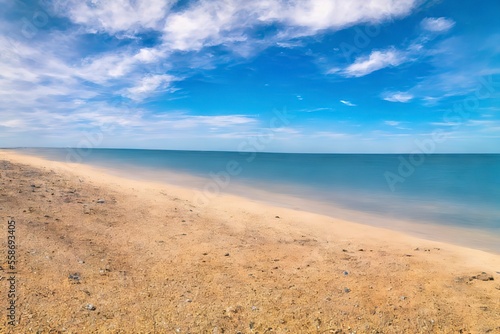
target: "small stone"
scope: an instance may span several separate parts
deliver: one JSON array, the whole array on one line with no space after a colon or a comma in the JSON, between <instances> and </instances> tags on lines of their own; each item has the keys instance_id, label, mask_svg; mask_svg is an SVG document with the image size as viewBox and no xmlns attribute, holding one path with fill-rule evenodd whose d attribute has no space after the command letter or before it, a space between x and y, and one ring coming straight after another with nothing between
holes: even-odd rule
<instances>
[{"instance_id":1,"label":"small stone","mask_svg":"<svg viewBox=\"0 0 500 334\"><path fill-rule=\"evenodd\" d=\"M227 257L231 255L229 253L225 253L224 257L225 256Z\"/></svg>"},{"instance_id":2,"label":"small stone","mask_svg":"<svg viewBox=\"0 0 500 334\"><path fill-rule=\"evenodd\" d=\"M251 309L253 311L257 311L258 309L258 307L254 306L252 306Z\"/></svg>"},{"instance_id":3,"label":"small stone","mask_svg":"<svg viewBox=\"0 0 500 334\"><path fill-rule=\"evenodd\" d=\"M71 273L73 274L69 274L68 279L69 279L74 283L79 284L80 282L80 274L78 273Z\"/></svg>"},{"instance_id":4,"label":"small stone","mask_svg":"<svg viewBox=\"0 0 500 334\"><path fill-rule=\"evenodd\" d=\"M190 299L186 299L187 304L188 303L191 303L193 301Z\"/></svg>"},{"instance_id":5,"label":"small stone","mask_svg":"<svg viewBox=\"0 0 500 334\"><path fill-rule=\"evenodd\" d=\"M279 219L281 217L279 216L275 216L276 219Z\"/></svg>"},{"instance_id":6,"label":"small stone","mask_svg":"<svg viewBox=\"0 0 500 334\"><path fill-rule=\"evenodd\" d=\"M85 307L86 309L92 311L96 310L96 307L92 304L87 304Z\"/></svg>"},{"instance_id":7,"label":"small stone","mask_svg":"<svg viewBox=\"0 0 500 334\"><path fill-rule=\"evenodd\" d=\"M343 274L346 276L349 274L348 271L343 271Z\"/></svg>"},{"instance_id":8,"label":"small stone","mask_svg":"<svg viewBox=\"0 0 500 334\"><path fill-rule=\"evenodd\" d=\"M474 276L471 277L474 279L475 279L483 281L492 281L494 280L493 276L490 275L484 272L481 273L481 274Z\"/></svg>"},{"instance_id":9,"label":"small stone","mask_svg":"<svg viewBox=\"0 0 500 334\"><path fill-rule=\"evenodd\" d=\"M346 287L344 289L345 294L346 293L352 292L350 291L352 290Z\"/></svg>"},{"instance_id":10,"label":"small stone","mask_svg":"<svg viewBox=\"0 0 500 334\"><path fill-rule=\"evenodd\" d=\"M105 200L103 199L99 199L98 198L97 203L102 204L106 203L105 202Z\"/></svg>"},{"instance_id":11,"label":"small stone","mask_svg":"<svg viewBox=\"0 0 500 334\"><path fill-rule=\"evenodd\" d=\"M405 296L401 296L400 299L402 301L406 300L408 298Z\"/></svg>"}]
</instances>

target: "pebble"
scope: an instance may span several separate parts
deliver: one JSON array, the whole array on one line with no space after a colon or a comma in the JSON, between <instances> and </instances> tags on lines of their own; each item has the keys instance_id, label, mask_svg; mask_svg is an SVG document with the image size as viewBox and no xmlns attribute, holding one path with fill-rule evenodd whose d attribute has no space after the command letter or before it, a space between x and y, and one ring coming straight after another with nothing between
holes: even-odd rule
<instances>
[{"instance_id":1,"label":"pebble","mask_svg":"<svg viewBox=\"0 0 500 334\"><path fill-rule=\"evenodd\" d=\"M347 293L351 292L351 289L350 289L346 287L345 289L344 287L344 292Z\"/></svg>"},{"instance_id":2,"label":"pebble","mask_svg":"<svg viewBox=\"0 0 500 334\"><path fill-rule=\"evenodd\" d=\"M281 217L279 216L275 216L275 218L279 219Z\"/></svg>"},{"instance_id":3,"label":"pebble","mask_svg":"<svg viewBox=\"0 0 500 334\"><path fill-rule=\"evenodd\" d=\"M75 283L81 283L79 282L80 280L80 274L78 273L71 273L73 274L69 274L68 279L72 280Z\"/></svg>"},{"instance_id":4,"label":"pebble","mask_svg":"<svg viewBox=\"0 0 500 334\"><path fill-rule=\"evenodd\" d=\"M346 276L349 274L348 271L343 271L343 274Z\"/></svg>"},{"instance_id":5,"label":"pebble","mask_svg":"<svg viewBox=\"0 0 500 334\"><path fill-rule=\"evenodd\" d=\"M225 256L230 256L230 254L229 253L225 253Z\"/></svg>"},{"instance_id":6,"label":"pebble","mask_svg":"<svg viewBox=\"0 0 500 334\"><path fill-rule=\"evenodd\" d=\"M98 198L97 203L102 204L106 203L105 202L105 200L103 199L99 199Z\"/></svg>"},{"instance_id":7,"label":"pebble","mask_svg":"<svg viewBox=\"0 0 500 334\"><path fill-rule=\"evenodd\" d=\"M85 308L88 310L92 311L96 310L96 307L92 304L87 304Z\"/></svg>"},{"instance_id":8,"label":"pebble","mask_svg":"<svg viewBox=\"0 0 500 334\"><path fill-rule=\"evenodd\" d=\"M494 280L493 276L490 275L485 272L480 273L482 274L472 276L471 278L483 281L492 281Z\"/></svg>"}]
</instances>

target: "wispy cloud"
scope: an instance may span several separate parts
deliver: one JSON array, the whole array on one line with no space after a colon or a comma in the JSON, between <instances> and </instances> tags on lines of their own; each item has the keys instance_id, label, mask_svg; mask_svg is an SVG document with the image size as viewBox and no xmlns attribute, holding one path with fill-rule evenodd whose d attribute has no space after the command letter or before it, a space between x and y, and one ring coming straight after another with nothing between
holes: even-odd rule
<instances>
[{"instance_id":1,"label":"wispy cloud","mask_svg":"<svg viewBox=\"0 0 500 334\"><path fill-rule=\"evenodd\" d=\"M353 107L357 106L357 105L349 101L345 100L340 100L339 102L345 105L351 107Z\"/></svg>"},{"instance_id":2,"label":"wispy cloud","mask_svg":"<svg viewBox=\"0 0 500 334\"><path fill-rule=\"evenodd\" d=\"M167 90L173 81L178 80L174 76L168 75L149 75L143 78L142 78L138 85L126 89L124 95L134 100L138 101L142 100L147 97L154 93L158 93L158 89Z\"/></svg>"},{"instance_id":3,"label":"wispy cloud","mask_svg":"<svg viewBox=\"0 0 500 334\"><path fill-rule=\"evenodd\" d=\"M411 101L414 97L413 95L407 92L389 92L391 93L387 93L383 94L383 99L390 102L395 102L406 103Z\"/></svg>"},{"instance_id":4,"label":"wispy cloud","mask_svg":"<svg viewBox=\"0 0 500 334\"><path fill-rule=\"evenodd\" d=\"M329 111L333 111L333 108L325 107L321 107L319 108L305 109L299 110L302 112L306 112L310 113L314 112Z\"/></svg>"},{"instance_id":5,"label":"wispy cloud","mask_svg":"<svg viewBox=\"0 0 500 334\"><path fill-rule=\"evenodd\" d=\"M123 33L133 34L148 29L158 29L165 16L175 1L169 0L159 0L137 1L128 0L100 1L58 0L53 2L52 9L56 15L68 17L71 21L82 26L90 33L105 32L110 34Z\"/></svg>"},{"instance_id":6,"label":"wispy cloud","mask_svg":"<svg viewBox=\"0 0 500 334\"><path fill-rule=\"evenodd\" d=\"M451 29L455 24L456 23L452 20L444 17L434 18L430 17L422 20L421 25L424 30L432 32L445 32Z\"/></svg>"},{"instance_id":7,"label":"wispy cloud","mask_svg":"<svg viewBox=\"0 0 500 334\"><path fill-rule=\"evenodd\" d=\"M361 77L384 68L389 67L397 66L401 64L406 61L407 57L404 53L393 48L387 50L381 51L374 51L368 56L360 57L355 60L354 63L348 66L343 70L342 69L341 74L347 77Z\"/></svg>"}]
</instances>

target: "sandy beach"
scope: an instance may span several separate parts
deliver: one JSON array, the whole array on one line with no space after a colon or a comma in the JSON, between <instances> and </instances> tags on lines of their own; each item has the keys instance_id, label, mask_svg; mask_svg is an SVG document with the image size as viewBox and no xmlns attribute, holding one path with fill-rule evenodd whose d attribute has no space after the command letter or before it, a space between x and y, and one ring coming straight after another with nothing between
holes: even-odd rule
<instances>
[{"instance_id":1,"label":"sandy beach","mask_svg":"<svg viewBox=\"0 0 500 334\"><path fill-rule=\"evenodd\" d=\"M397 231L358 224L321 215L268 205L237 196L221 195L205 206L196 206L192 189L151 182L126 179L89 166L54 162L5 150L0 152L0 248L7 255L7 222L12 217L16 223L17 261L16 326L7 325L7 259L2 255L0 276L1 332L28 333L500 333L500 255L441 242L424 240Z\"/></svg>"}]
</instances>

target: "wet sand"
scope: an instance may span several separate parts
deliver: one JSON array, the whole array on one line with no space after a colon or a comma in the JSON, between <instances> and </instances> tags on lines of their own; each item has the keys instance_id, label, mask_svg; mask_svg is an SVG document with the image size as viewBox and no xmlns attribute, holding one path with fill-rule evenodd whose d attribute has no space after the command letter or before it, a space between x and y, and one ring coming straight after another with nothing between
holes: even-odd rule
<instances>
[{"instance_id":1,"label":"wet sand","mask_svg":"<svg viewBox=\"0 0 500 334\"><path fill-rule=\"evenodd\" d=\"M211 199L209 205L199 206L193 200L193 189L123 178L93 167L49 161L8 151L0 151L0 218L4 223L0 235L1 252L7 252L7 219L15 217L18 264L16 314L18 323L14 328L6 323L7 291L7 273L0 271L1 332L9 330L21 333L204 333L440 333L445 332L500 333L500 255L445 243L425 240L387 229L358 224L317 214L269 205L236 196L224 195Z\"/></svg>"}]
</instances>

